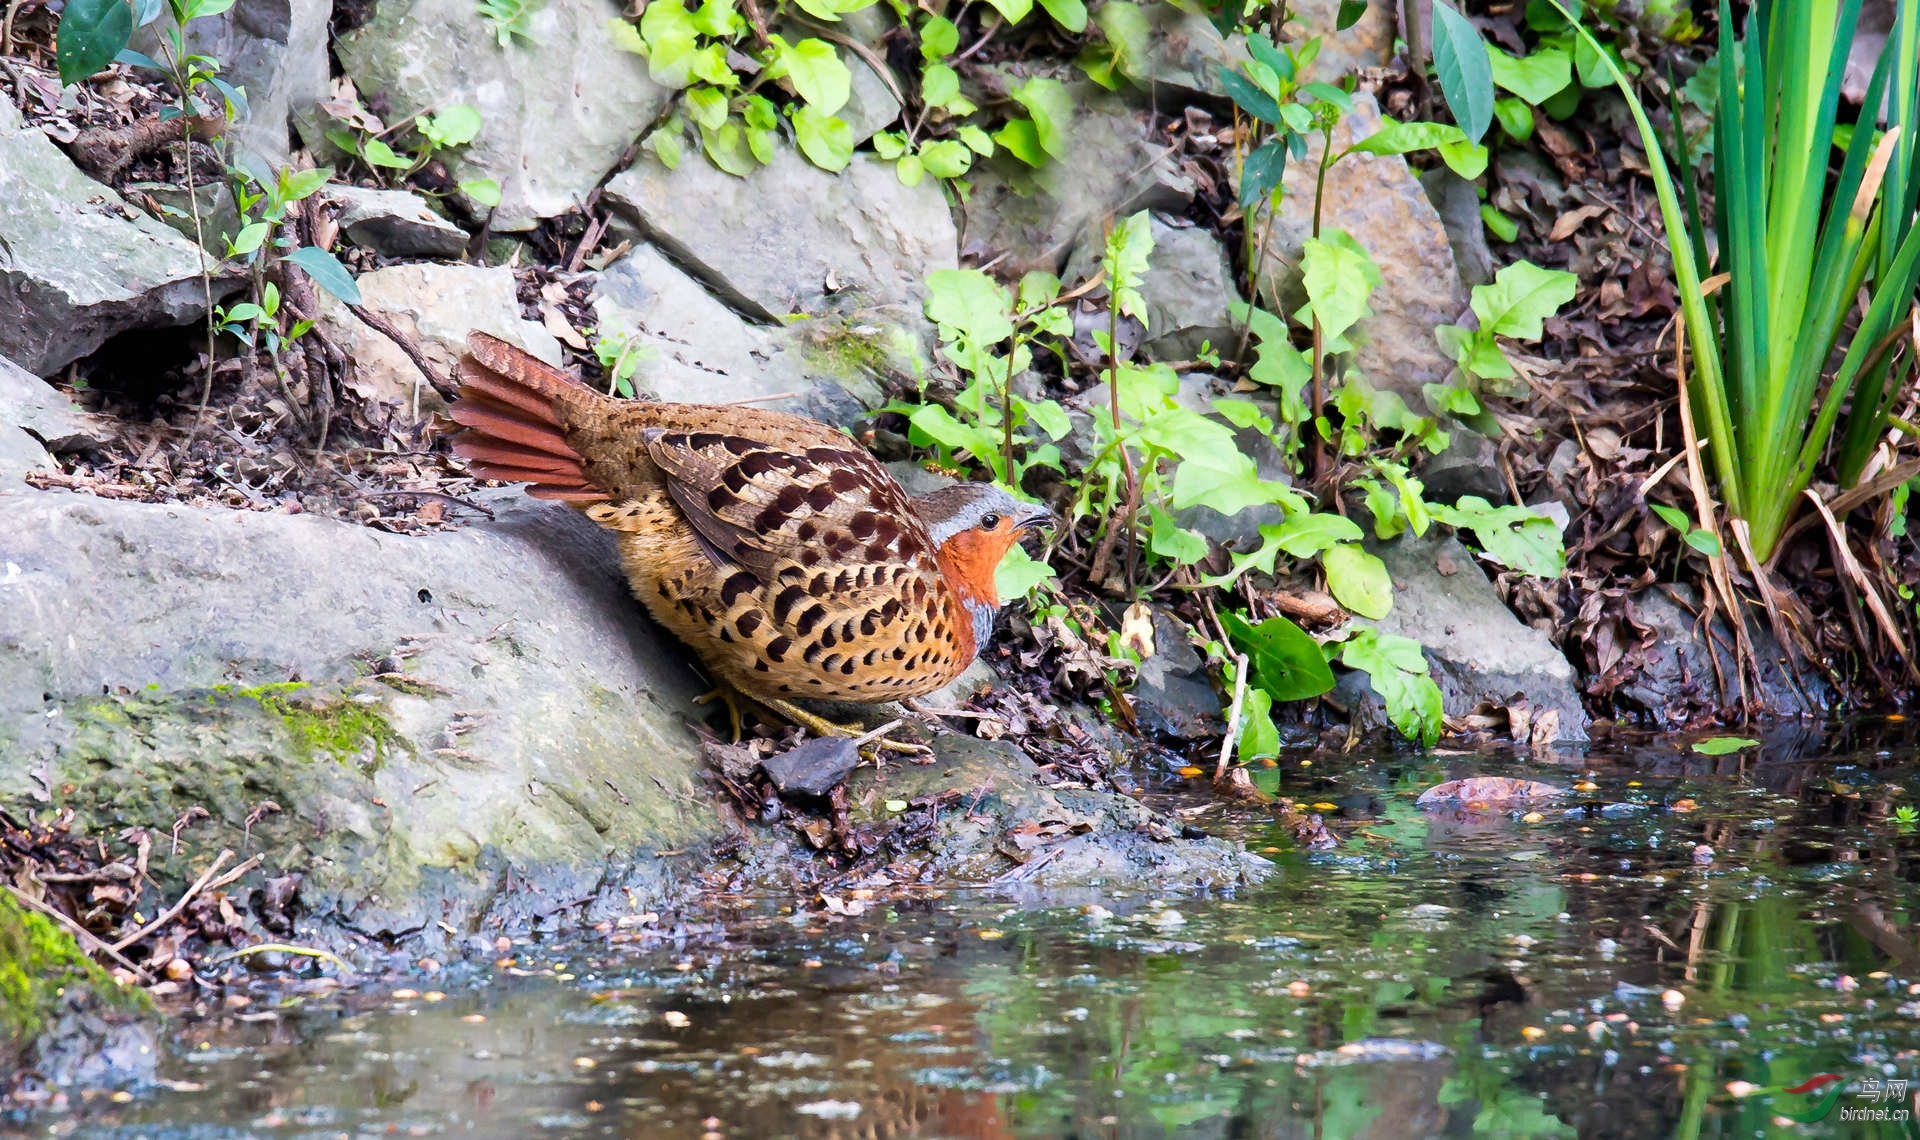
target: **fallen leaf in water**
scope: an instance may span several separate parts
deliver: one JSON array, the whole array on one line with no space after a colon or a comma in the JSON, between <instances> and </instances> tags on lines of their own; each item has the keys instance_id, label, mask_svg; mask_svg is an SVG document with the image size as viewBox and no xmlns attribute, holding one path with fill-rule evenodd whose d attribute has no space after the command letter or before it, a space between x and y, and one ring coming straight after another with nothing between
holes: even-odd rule
<instances>
[{"instance_id":1,"label":"fallen leaf in water","mask_svg":"<svg viewBox=\"0 0 1920 1140\"><path fill-rule=\"evenodd\" d=\"M1511 802L1554 797L1566 794L1566 789L1539 782L1506 777L1488 776L1446 782L1429 789L1420 796L1417 803L1422 806L1451 802L1490 808L1503 806Z\"/></svg>"}]
</instances>

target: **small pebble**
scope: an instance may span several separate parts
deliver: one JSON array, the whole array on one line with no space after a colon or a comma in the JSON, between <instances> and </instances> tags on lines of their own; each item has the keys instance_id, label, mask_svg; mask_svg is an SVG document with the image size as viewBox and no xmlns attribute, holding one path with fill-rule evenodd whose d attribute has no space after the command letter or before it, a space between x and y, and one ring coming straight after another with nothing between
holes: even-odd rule
<instances>
[{"instance_id":1,"label":"small pebble","mask_svg":"<svg viewBox=\"0 0 1920 1140\"><path fill-rule=\"evenodd\" d=\"M1670 1011L1677 1011L1685 1004L1686 998L1680 991L1670 989L1663 992L1661 996L1661 1001L1664 1007Z\"/></svg>"},{"instance_id":2,"label":"small pebble","mask_svg":"<svg viewBox=\"0 0 1920 1140\"><path fill-rule=\"evenodd\" d=\"M680 1029L688 1027L691 1023L690 1018L681 1011L669 1010L662 1013L662 1021L671 1028Z\"/></svg>"},{"instance_id":3,"label":"small pebble","mask_svg":"<svg viewBox=\"0 0 1920 1140\"><path fill-rule=\"evenodd\" d=\"M192 965L186 959L177 957L170 960L165 967L165 976L173 981L182 982L192 977L193 973Z\"/></svg>"}]
</instances>

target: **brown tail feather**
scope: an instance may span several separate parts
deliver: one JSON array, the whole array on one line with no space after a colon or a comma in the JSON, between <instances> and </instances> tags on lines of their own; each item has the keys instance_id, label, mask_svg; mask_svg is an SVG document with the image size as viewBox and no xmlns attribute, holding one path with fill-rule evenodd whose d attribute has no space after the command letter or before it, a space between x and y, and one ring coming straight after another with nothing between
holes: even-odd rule
<instances>
[{"instance_id":1,"label":"brown tail feather","mask_svg":"<svg viewBox=\"0 0 1920 1140\"><path fill-rule=\"evenodd\" d=\"M490 335L476 331L468 335L469 354L456 370L461 386L449 415L461 428L453 442L454 453L469 460L476 475L502 481L531 483L527 493L535 497L583 503L607 500L608 492L595 486L585 470L583 457L569 440L558 404L570 394L585 391L569 375Z\"/></svg>"}]
</instances>

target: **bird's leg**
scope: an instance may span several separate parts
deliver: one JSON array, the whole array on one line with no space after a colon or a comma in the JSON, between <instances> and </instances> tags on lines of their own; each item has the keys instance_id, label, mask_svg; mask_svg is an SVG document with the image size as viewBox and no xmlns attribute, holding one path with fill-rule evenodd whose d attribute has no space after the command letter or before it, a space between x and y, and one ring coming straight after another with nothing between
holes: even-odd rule
<instances>
[{"instance_id":1,"label":"bird's leg","mask_svg":"<svg viewBox=\"0 0 1920 1140\"><path fill-rule=\"evenodd\" d=\"M736 692L723 684L694 699L697 705L706 705L718 700L725 703L729 715L732 731L732 743L738 744L742 737L742 718L740 701Z\"/></svg>"},{"instance_id":2,"label":"bird's leg","mask_svg":"<svg viewBox=\"0 0 1920 1140\"><path fill-rule=\"evenodd\" d=\"M863 738L869 735L859 724L850 725L837 723L803 709L790 702L774 698L756 698L768 708L790 721L822 737L833 736ZM883 737L869 742L876 748L912 754L925 754L931 752L925 746L890 740Z\"/></svg>"}]
</instances>

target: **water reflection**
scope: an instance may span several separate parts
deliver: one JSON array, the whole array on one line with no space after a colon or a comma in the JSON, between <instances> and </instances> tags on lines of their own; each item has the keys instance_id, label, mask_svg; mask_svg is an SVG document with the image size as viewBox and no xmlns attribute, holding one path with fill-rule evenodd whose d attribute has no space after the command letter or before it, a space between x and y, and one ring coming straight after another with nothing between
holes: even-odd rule
<instances>
[{"instance_id":1,"label":"water reflection","mask_svg":"<svg viewBox=\"0 0 1920 1140\"><path fill-rule=\"evenodd\" d=\"M253 1007L182 1024L164 1071L175 1086L17 1124L16 1134L109 1137L561 1136L602 1137L1570 1137L1875 1135L1838 1119L1780 1123L1820 1098L1778 1091L1825 1072L1846 1077L1840 1105L1864 1104L1862 1078L1920 1079L1920 959L1913 930L1915 825L1903 817L1914 754L1909 744L1840 739L1811 754L1774 742L1735 756L1622 752L1529 761L1516 757L1390 757L1276 770L1283 791L1340 818L1344 845L1324 854L1297 853L1259 809L1211 809L1195 817L1279 861L1282 875L1237 899L1106 896L1089 909L958 893L874 910L857 918L785 915L776 899L740 905L725 937L517 945L512 962L434 978L446 993L261 994ZM1583 788L1537 816L1418 811L1413 796L1445 778L1501 772Z\"/></svg>"}]
</instances>

